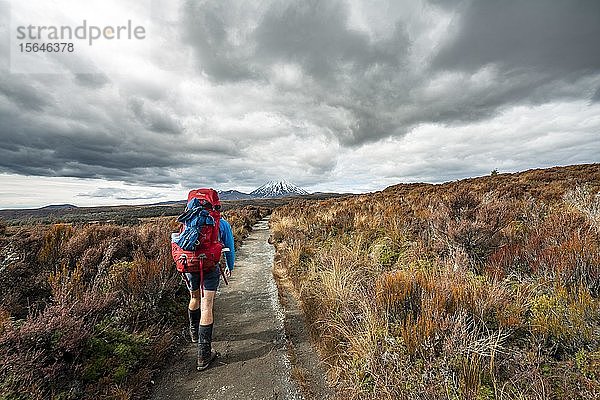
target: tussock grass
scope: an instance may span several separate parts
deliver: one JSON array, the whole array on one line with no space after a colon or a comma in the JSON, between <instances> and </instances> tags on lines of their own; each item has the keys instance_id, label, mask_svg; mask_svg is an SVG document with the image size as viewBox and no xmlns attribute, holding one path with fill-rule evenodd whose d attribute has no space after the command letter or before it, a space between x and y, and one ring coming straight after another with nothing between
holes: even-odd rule
<instances>
[{"instance_id":1,"label":"tussock grass","mask_svg":"<svg viewBox=\"0 0 600 400\"><path fill-rule=\"evenodd\" d=\"M591 399L600 398L600 236L597 224L600 172L598 164L500 175L439 185L400 185L375 194L316 202L298 201L275 210L271 221L278 262L285 267L298 293L313 336L328 367L328 377L340 398L361 399Z\"/></svg>"}]
</instances>

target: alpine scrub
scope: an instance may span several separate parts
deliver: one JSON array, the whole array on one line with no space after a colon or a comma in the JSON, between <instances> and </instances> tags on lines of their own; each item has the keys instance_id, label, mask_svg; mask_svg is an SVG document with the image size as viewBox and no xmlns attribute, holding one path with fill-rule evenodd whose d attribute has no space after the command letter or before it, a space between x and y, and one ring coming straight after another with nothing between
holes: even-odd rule
<instances>
[{"instance_id":1,"label":"alpine scrub","mask_svg":"<svg viewBox=\"0 0 600 400\"><path fill-rule=\"evenodd\" d=\"M591 399L600 398L600 235L597 216L600 205L600 165L585 165L480 178L438 185L416 184L395 186L374 194L323 201L297 201L274 211L271 223L278 258L297 291L314 338L329 369L328 378L342 399Z\"/></svg>"},{"instance_id":2,"label":"alpine scrub","mask_svg":"<svg viewBox=\"0 0 600 400\"><path fill-rule=\"evenodd\" d=\"M174 217L153 219L134 226L120 226L112 224L64 224L12 227L0 233L0 252L2 259L0 274L0 399L88 399L109 398L130 399L143 398L148 393L154 372L183 341L181 310L187 295L169 250L169 237L178 225ZM224 212L238 233L237 241L242 241L240 226L251 225L267 213L267 209L247 207Z\"/></svg>"}]
</instances>

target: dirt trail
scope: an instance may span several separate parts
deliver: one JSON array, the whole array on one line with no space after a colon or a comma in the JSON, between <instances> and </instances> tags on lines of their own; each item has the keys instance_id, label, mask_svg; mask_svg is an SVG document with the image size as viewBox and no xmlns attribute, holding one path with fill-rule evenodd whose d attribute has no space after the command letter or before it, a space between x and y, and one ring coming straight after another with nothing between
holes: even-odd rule
<instances>
[{"instance_id":1,"label":"dirt trail","mask_svg":"<svg viewBox=\"0 0 600 400\"><path fill-rule=\"evenodd\" d=\"M291 369L284 327L285 316L278 299L278 292L272 274L274 249L268 242L269 232L267 219L256 224L253 231L240 248L236 258L236 267L227 287L222 282L215 303L215 322L213 346L221 355L209 370L199 372L195 370L196 346L190 343L172 368L162 372L156 382L152 400L177 399L303 399L297 386L290 377ZM302 330L297 324L303 322L295 320L294 325Z\"/></svg>"}]
</instances>

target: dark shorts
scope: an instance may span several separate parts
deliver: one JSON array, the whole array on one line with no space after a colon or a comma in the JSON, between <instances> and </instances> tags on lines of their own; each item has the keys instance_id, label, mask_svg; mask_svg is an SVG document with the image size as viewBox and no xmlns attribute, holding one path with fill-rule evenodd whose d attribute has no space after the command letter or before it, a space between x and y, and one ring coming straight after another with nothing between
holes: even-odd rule
<instances>
[{"instance_id":1,"label":"dark shorts","mask_svg":"<svg viewBox=\"0 0 600 400\"><path fill-rule=\"evenodd\" d=\"M219 285L220 281L220 270L218 264L213 271L203 273L203 284L204 290L216 291ZM185 278L182 278L186 284L189 291L194 291L200 289L200 272L196 273L185 273Z\"/></svg>"}]
</instances>

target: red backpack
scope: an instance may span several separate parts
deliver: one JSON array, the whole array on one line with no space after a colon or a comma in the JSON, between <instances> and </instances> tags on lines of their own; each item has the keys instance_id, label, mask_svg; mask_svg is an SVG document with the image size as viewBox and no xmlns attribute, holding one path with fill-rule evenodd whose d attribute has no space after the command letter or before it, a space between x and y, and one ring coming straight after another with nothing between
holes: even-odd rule
<instances>
[{"instance_id":1,"label":"red backpack","mask_svg":"<svg viewBox=\"0 0 600 400\"><path fill-rule=\"evenodd\" d=\"M208 213L214 222L214 224L204 224L198 231L198 238L194 250L184 250L173 240L186 229L185 222L181 224L179 234L173 234L171 245L172 256L176 264L177 270L182 273L191 272L199 272L201 275L201 289L203 285L203 277L204 273L212 271L219 262L223 245L221 243L219 239L220 234L219 229L221 216L219 209L221 204L217 192L212 189L197 189L189 192L188 197L188 203L193 199L198 199L203 209L208 211ZM186 212L177 219L182 220L186 213L191 211L186 208Z\"/></svg>"}]
</instances>

